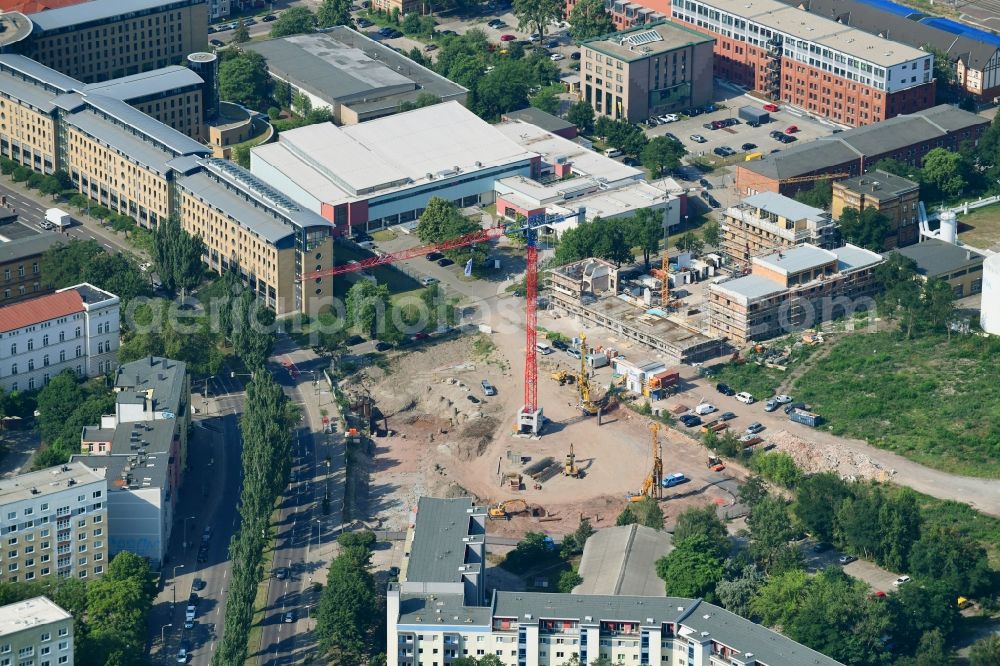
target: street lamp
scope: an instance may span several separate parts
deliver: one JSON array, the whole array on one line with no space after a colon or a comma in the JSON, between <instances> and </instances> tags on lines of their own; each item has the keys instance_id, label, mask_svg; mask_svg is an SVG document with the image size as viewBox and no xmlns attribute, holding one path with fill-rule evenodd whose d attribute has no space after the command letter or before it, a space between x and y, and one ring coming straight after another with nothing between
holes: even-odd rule
<instances>
[{"instance_id":1,"label":"street lamp","mask_svg":"<svg viewBox=\"0 0 1000 666\"><path fill-rule=\"evenodd\" d=\"M188 521L196 519L196 516L191 516L184 519L183 524L183 534L184 534L182 546L183 549L186 549L188 544L187 539L187 531L186 527Z\"/></svg>"},{"instance_id":2,"label":"street lamp","mask_svg":"<svg viewBox=\"0 0 1000 666\"><path fill-rule=\"evenodd\" d=\"M171 588L172 588L172 607L176 604L176 577L178 569L184 568L185 564L180 564L173 567L173 572Z\"/></svg>"},{"instance_id":3,"label":"street lamp","mask_svg":"<svg viewBox=\"0 0 1000 666\"><path fill-rule=\"evenodd\" d=\"M171 622L161 627L161 650L166 651L165 638L165 629L173 626Z\"/></svg>"}]
</instances>

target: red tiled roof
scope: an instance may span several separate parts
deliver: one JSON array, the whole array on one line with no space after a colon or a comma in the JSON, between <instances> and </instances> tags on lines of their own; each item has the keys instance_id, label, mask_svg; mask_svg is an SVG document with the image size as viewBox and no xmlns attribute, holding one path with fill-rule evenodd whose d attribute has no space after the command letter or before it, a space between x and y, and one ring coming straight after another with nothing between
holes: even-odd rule
<instances>
[{"instance_id":1,"label":"red tiled roof","mask_svg":"<svg viewBox=\"0 0 1000 666\"><path fill-rule=\"evenodd\" d=\"M62 291L0 308L0 332L5 332L17 329L33 324L84 311L83 300L76 290Z\"/></svg>"},{"instance_id":2,"label":"red tiled roof","mask_svg":"<svg viewBox=\"0 0 1000 666\"><path fill-rule=\"evenodd\" d=\"M27 14L39 12L49 9L54 9L71 5L78 4L87 0L0 0L0 10L5 11L17 11Z\"/></svg>"}]
</instances>

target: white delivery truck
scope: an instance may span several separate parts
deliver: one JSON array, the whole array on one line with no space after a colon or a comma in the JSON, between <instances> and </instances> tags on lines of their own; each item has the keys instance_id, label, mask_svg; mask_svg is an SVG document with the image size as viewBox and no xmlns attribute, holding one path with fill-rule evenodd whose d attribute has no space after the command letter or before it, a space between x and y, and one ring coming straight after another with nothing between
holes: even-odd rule
<instances>
[{"instance_id":1,"label":"white delivery truck","mask_svg":"<svg viewBox=\"0 0 1000 666\"><path fill-rule=\"evenodd\" d=\"M68 213L58 208L50 208L46 210L45 221L53 225L61 230L69 227L72 223L72 219Z\"/></svg>"}]
</instances>

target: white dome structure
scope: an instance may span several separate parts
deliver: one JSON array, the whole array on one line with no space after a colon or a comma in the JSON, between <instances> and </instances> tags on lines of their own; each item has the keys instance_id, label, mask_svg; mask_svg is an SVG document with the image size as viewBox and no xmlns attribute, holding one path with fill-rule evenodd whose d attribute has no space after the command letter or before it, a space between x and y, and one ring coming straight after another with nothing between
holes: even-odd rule
<instances>
[{"instance_id":1,"label":"white dome structure","mask_svg":"<svg viewBox=\"0 0 1000 666\"><path fill-rule=\"evenodd\" d=\"M1000 253L995 253L986 258L983 264L983 274L981 312L981 326L984 331L993 335L1000 335Z\"/></svg>"}]
</instances>

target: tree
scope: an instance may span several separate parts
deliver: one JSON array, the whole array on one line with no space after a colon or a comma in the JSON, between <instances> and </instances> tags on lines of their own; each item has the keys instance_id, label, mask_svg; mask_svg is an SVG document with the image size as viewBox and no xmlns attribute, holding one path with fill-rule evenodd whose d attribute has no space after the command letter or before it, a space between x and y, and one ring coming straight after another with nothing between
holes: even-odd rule
<instances>
[{"instance_id":1,"label":"tree","mask_svg":"<svg viewBox=\"0 0 1000 666\"><path fill-rule=\"evenodd\" d=\"M403 102L400 106L400 112L422 108L440 103L442 101L441 98L431 93L420 92L413 101Z\"/></svg>"},{"instance_id":2,"label":"tree","mask_svg":"<svg viewBox=\"0 0 1000 666\"><path fill-rule=\"evenodd\" d=\"M350 27L353 23L351 16L351 4L350 0L323 0L316 14L316 23L320 28L324 28L338 25L342 25Z\"/></svg>"},{"instance_id":3,"label":"tree","mask_svg":"<svg viewBox=\"0 0 1000 666\"><path fill-rule=\"evenodd\" d=\"M822 209L829 207L832 201L832 181L828 179L816 181L812 188L799 190L794 194L794 198L798 201L807 205Z\"/></svg>"},{"instance_id":4,"label":"tree","mask_svg":"<svg viewBox=\"0 0 1000 666\"><path fill-rule=\"evenodd\" d=\"M200 283L203 269L200 258L206 253L205 246L200 236L191 235L181 227L179 219L173 215L160 222L153 232L153 258L163 286L171 293L181 290L183 297L184 292Z\"/></svg>"},{"instance_id":5,"label":"tree","mask_svg":"<svg viewBox=\"0 0 1000 666\"><path fill-rule=\"evenodd\" d=\"M842 502L852 495L850 489L837 473L825 472L806 477L799 483L792 509L795 516L805 527L811 533L820 541L829 542L833 540L836 515Z\"/></svg>"},{"instance_id":6,"label":"tree","mask_svg":"<svg viewBox=\"0 0 1000 666\"><path fill-rule=\"evenodd\" d=\"M418 222L416 230L418 238L427 243L438 243L456 238L480 230L478 222L464 216L458 208L452 202L433 196L428 203ZM472 258L475 265L484 263L488 249L481 244L479 245L446 252L449 257L455 260Z\"/></svg>"},{"instance_id":7,"label":"tree","mask_svg":"<svg viewBox=\"0 0 1000 666\"><path fill-rule=\"evenodd\" d=\"M726 526L717 514L716 509L713 505L698 507L692 507L684 510L677 517L673 538L677 542L697 537L703 538L709 553L718 559L724 559L730 551L730 543Z\"/></svg>"},{"instance_id":8,"label":"tree","mask_svg":"<svg viewBox=\"0 0 1000 666\"><path fill-rule=\"evenodd\" d=\"M960 154L943 148L934 148L927 153L923 160L923 166L921 172L921 181L930 184L941 198L951 198L959 196L967 184L965 176L967 169Z\"/></svg>"},{"instance_id":9,"label":"tree","mask_svg":"<svg viewBox=\"0 0 1000 666\"><path fill-rule=\"evenodd\" d=\"M551 565L559 561L558 553L551 538L542 533L536 532L528 532L522 540L506 557L502 565L506 569L514 573L522 574L533 568Z\"/></svg>"},{"instance_id":10,"label":"tree","mask_svg":"<svg viewBox=\"0 0 1000 666\"><path fill-rule=\"evenodd\" d=\"M809 583L809 575L803 570L791 570L770 577L750 603L751 612L759 618L764 625L775 627L787 627L795 616L805 597Z\"/></svg>"},{"instance_id":11,"label":"tree","mask_svg":"<svg viewBox=\"0 0 1000 666\"><path fill-rule=\"evenodd\" d=\"M513 0L512 10L519 23L519 28L523 30L531 30L538 33L540 37L544 37L546 28L550 22L557 21L562 18L565 5L559 0Z\"/></svg>"},{"instance_id":12,"label":"tree","mask_svg":"<svg viewBox=\"0 0 1000 666\"><path fill-rule=\"evenodd\" d=\"M321 650L333 659L332 663L345 665L365 663L372 647L371 634L379 619L374 579L367 569L370 552L364 548L355 547L347 549L335 558L330 565L327 583L322 592L317 613L316 633Z\"/></svg>"},{"instance_id":13,"label":"tree","mask_svg":"<svg viewBox=\"0 0 1000 666\"><path fill-rule=\"evenodd\" d=\"M75 376L69 369L57 375L39 391L37 398L38 410L42 416L39 424L39 428L43 441L51 443L61 434L65 424L69 419L71 415L84 400L84 393Z\"/></svg>"},{"instance_id":14,"label":"tree","mask_svg":"<svg viewBox=\"0 0 1000 666\"><path fill-rule=\"evenodd\" d=\"M242 18L237 21L237 26L233 34L232 41L235 43L244 43L250 41L250 34L246 23Z\"/></svg>"},{"instance_id":15,"label":"tree","mask_svg":"<svg viewBox=\"0 0 1000 666\"><path fill-rule=\"evenodd\" d=\"M235 56L224 59L219 66L219 93L221 99L239 103L255 109L264 109L268 96L269 76L264 58L258 53L251 51L240 51ZM286 11L283 16L294 10Z\"/></svg>"},{"instance_id":16,"label":"tree","mask_svg":"<svg viewBox=\"0 0 1000 666\"><path fill-rule=\"evenodd\" d=\"M716 585L716 595L719 601L726 609L743 617L750 618L753 614L751 606L751 602L761 588L767 581L767 576L754 565L750 564L743 567L735 578L721 580Z\"/></svg>"},{"instance_id":17,"label":"tree","mask_svg":"<svg viewBox=\"0 0 1000 666\"><path fill-rule=\"evenodd\" d=\"M602 0L579 0L574 6L569 17L570 33L574 40L578 42L614 32L615 30L614 24L609 13L605 8Z\"/></svg>"},{"instance_id":18,"label":"tree","mask_svg":"<svg viewBox=\"0 0 1000 666\"><path fill-rule=\"evenodd\" d=\"M787 546L794 532L787 507L783 499L768 495L754 506L746 520L751 535L750 552L755 561L764 571L769 571L778 560L781 553Z\"/></svg>"},{"instance_id":19,"label":"tree","mask_svg":"<svg viewBox=\"0 0 1000 666\"><path fill-rule=\"evenodd\" d=\"M713 219L705 223L701 230L701 237L706 246L715 248L720 245L722 238L721 228L719 222Z\"/></svg>"},{"instance_id":20,"label":"tree","mask_svg":"<svg viewBox=\"0 0 1000 666\"><path fill-rule=\"evenodd\" d=\"M657 575L665 581L666 593L671 596L706 598L710 602L714 600L716 583L722 579L724 571L722 559L715 555L712 551L713 544L709 538L703 535L696 535L675 542L675 548L667 555L657 560L656 565Z\"/></svg>"},{"instance_id":21,"label":"tree","mask_svg":"<svg viewBox=\"0 0 1000 666\"><path fill-rule=\"evenodd\" d=\"M985 549L977 542L967 536L947 527L938 527L924 533L913 545L909 558L909 571L913 576L940 581L949 589L955 590L968 597L976 597L989 592L991 585L991 574Z\"/></svg>"},{"instance_id":22,"label":"tree","mask_svg":"<svg viewBox=\"0 0 1000 666\"><path fill-rule=\"evenodd\" d=\"M386 285L377 285L365 279L360 279L348 290L346 301L347 318L348 326L357 330L364 336L370 339L375 339L379 337L380 330L384 327L389 301L389 293Z\"/></svg>"},{"instance_id":23,"label":"tree","mask_svg":"<svg viewBox=\"0 0 1000 666\"><path fill-rule=\"evenodd\" d=\"M658 178L678 167L681 159L687 152L681 143L667 136L657 136L648 142L641 151L641 161L644 167L650 171L653 178Z\"/></svg>"},{"instance_id":24,"label":"tree","mask_svg":"<svg viewBox=\"0 0 1000 666\"><path fill-rule=\"evenodd\" d=\"M630 246L639 248L643 255L644 264L647 270L651 267L651 255L657 252L661 240L664 236L664 228L661 211L648 208L643 208L636 211L634 215L627 220L627 242Z\"/></svg>"},{"instance_id":25,"label":"tree","mask_svg":"<svg viewBox=\"0 0 1000 666\"><path fill-rule=\"evenodd\" d=\"M311 32L316 24L316 16L308 9L304 7L293 7L284 11L273 24L269 35L273 38L283 37L296 34Z\"/></svg>"},{"instance_id":26,"label":"tree","mask_svg":"<svg viewBox=\"0 0 1000 666\"><path fill-rule=\"evenodd\" d=\"M39 187L41 193L54 197L60 194L63 189L62 183L55 177L50 175L44 177Z\"/></svg>"},{"instance_id":27,"label":"tree","mask_svg":"<svg viewBox=\"0 0 1000 666\"><path fill-rule=\"evenodd\" d=\"M611 133L615 130L616 122L606 115L602 115L596 118L594 125L594 134L598 137L608 139Z\"/></svg>"},{"instance_id":28,"label":"tree","mask_svg":"<svg viewBox=\"0 0 1000 666\"><path fill-rule=\"evenodd\" d=\"M954 317L955 309L955 292L947 282L940 278L928 278L923 284L922 295L922 321L931 328L937 330L945 329L948 333L949 339L951 330L950 325Z\"/></svg>"},{"instance_id":29,"label":"tree","mask_svg":"<svg viewBox=\"0 0 1000 666\"><path fill-rule=\"evenodd\" d=\"M905 325L906 337L910 337L912 329L916 321L920 305L921 288L917 278L917 267L915 261L897 252L889 254L886 260L875 268L874 275L878 296L877 301L881 315L891 319L895 318L902 319Z\"/></svg>"},{"instance_id":30,"label":"tree","mask_svg":"<svg viewBox=\"0 0 1000 666\"><path fill-rule=\"evenodd\" d=\"M950 638L958 625L960 617L956 602L957 592L942 582L925 580L902 586L889 601L888 614L893 625L894 640L907 652L911 652L915 649L924 633L935 629L940 631L946 639Z\"/></svg>"},{"instance_id":31,"label":"tree","mask_svg":"<svg viewBox=\"0 0 1000 666\"><path fill-rule=\"evenodd\" d=\"M883 158L874 164L872 171L884 171L901 177L913 179L918 177L914 174L915 168L907 163L891 158Z\"/></svg>"},{"instance_id":32,"label":"tree","mask_svg":"<svg viewBox=\"0 0 1000 666\"><path fill-rule=\"evenodd\" d=\"M751 475L744 484L740 486L738 493L738 498L740 502L748 506L751 510L759 503L769 495L764 481L760 476Z\"/></svg>"},{"instance_id":33,"label":"tree","mask_svg":"<svg viewBox=\"0 0 1000 666\"><path fill-rule=\"evenodd\" d=\"M969 653L970 666L995 666L1000 663L1000 634L993 633L979 640L973 644Z\"/></svg>"},{"instance_id":34,"label":"tree","mask_svg":"<svg viewBox=\"0 0 1000 666\"><path fill-rule=\"evenodd\" d=\"M625 228L621 225L613 222L606 222L601 220L601 232L594 249L594 253L598 257L614 263L619 267L622 263L631 262L634 258L631 247L628 241Z\"/></svg>"},{"instance_id":35,"label":"tree","mask_svg":"<svg viewBox=\"0 0 1000 666\"><path fill-rule=\"evenodd\" d=\"M567 113L567 120L575 125L580 133L588 135L594 131L594 111L592 106L586 100L581 100L571 104Z\"/></svg>"},{"instance_id":36,"label":"tree","mask_svg":"<svg viewBox=\"0 0 1000 666\"><path fill-rule=\"evenodd\" d=\"M572 593L573 588L579 585L583 582L583 579L578 572L572 569L569 569L562 572L559 577L557 584L558 592L565 594Z\"/></svg>"},{"instance_id":37,"label":"tree","mask_svg":"<svg viewBox=\"0 0 1000 666\"><path fill-rule=\"evenodd\" d=\"M704 241L693 232L686 232L677 241L677 248L683 251L689 251L696 255L700 254L704 248Z\"/></svg>"},{"instance_id":38,"label":"tree","mask_svg":"<svg viewBox=\"0 0 1000 666\"><path fill-rule=\"evenodd\" d=\"M860 211L855 208L846 208L842 211L839 223L840 235L845 241L879 253L884 249L886 240L891 230L889 219L872 206Z\"/></svg>"},{"instance_id":39,"label":"tree","mask_svg":"<svg viewBox=\"0 0 1000 666\"><path fill-rule=\"evenodd\" d=\"M530 96L530 102L531 106L551 114L555 114L558 110L560 106L560 100L558 91L550 87L541 89L537 94Z\"/></svg>"}]
</instances>

